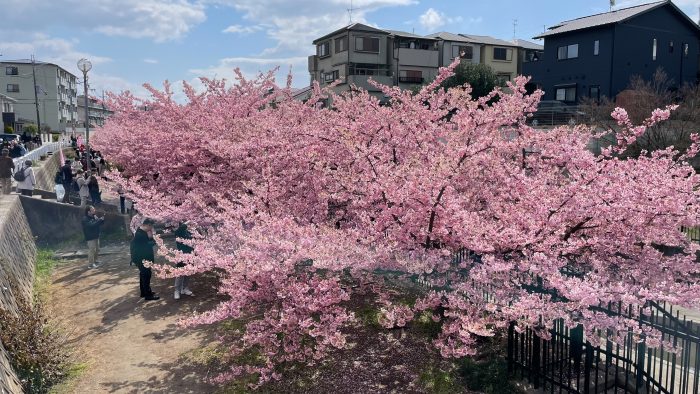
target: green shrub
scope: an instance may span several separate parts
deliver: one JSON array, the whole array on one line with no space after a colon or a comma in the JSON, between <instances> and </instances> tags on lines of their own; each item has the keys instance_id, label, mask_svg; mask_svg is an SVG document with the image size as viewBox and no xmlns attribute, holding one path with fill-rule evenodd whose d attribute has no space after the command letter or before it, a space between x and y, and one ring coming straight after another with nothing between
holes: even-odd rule
<instances>
[{"instance_id":1,"label":"green shrub","mask_svg":"<svg viewBox=\"0 0 700 394\"><path fill-rule=\"evenodd\" d=\"M41 301L37 298L33 304L20 296L17 301L19 312L16 316L9 311L0 309L0 340L9 354L10 361L22 384L24 391L28 393L48 393L51 387L60 382L65 378L70 370L67 342L49 322Z\"/></svg>"},{"instance_id":2,"label":"green shrub","mask_svg":"<svg viewBox=\"0 0 700 394\"><path fill-rule=\"evenodd\" d=\"M522 392L511 382L507 369L507 362L503 358L497 357L493 357L482 361L476 361L470 358L464 358L460 360L458 372L469 389L482 392L486 394L509 394Z\"/></svg>"},{"instance_id":3,"label":"green shrub","mask_svg":"<svg viewBox=\"0 0 700 394\"><path fill-rule=\"evenodd\" d=\"M14 132L13 127L9 125L5 125L4 128L4 133L11 134L15 133Z\"/></svg>"},{"instance_id":4,"label":"green shrub","mask_svg":"<svg viewBox=\"0 0 700 394\"><path fill-rule=\"evenodd\" d=\"M24 125L23 130L29 134L36 134L38 131L38 129L36 125L32 124L26 124L28 125Z\"/></svg>"}]
</instances>

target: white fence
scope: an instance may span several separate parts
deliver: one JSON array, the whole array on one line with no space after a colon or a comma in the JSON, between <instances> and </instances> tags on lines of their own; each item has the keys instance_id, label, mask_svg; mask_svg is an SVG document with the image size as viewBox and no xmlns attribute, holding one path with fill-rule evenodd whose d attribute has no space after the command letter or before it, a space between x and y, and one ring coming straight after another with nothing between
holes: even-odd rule
<instances>
[{"instance_id":1,"label":"white fence","mask_svg":"<svg viewBox=\"0 0 700 394\"><path fill-rule=\"evenodd\" d=\"M13 159L15 166L15 168L19 168L26 160L38 161L42 155L46 155L50 152L55 153L60 151L64 147L69 145L69 143L63 142L54 142L50 143L45 143L21 157Z\"/></svg>"}]
</instances>

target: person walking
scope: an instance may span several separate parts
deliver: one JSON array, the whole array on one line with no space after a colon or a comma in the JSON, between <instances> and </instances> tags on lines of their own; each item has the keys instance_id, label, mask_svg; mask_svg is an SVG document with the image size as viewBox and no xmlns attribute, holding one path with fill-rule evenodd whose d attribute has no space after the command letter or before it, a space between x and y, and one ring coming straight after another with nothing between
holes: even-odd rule
<instances>
[{"instance_id":1,"label":"person walking","mask_svg":"<svg viewBox=\"0 0 700 394\"><path fill-rule=\"evenodd\" d=\"M73 173L70 160L65 160L64 165L60 169L62 176L62 184L65 191L63 202L66 203L70 203L70 196L72 189L73 177Z\"/></svg>"},{"instance_id":2,"label":"person walking","mask_svg":"<svg viewBox=\"0 0 700 394\"><path fill-rule=\"evenodd\" d=\"M10 194L12 185L12 176L14 168L14 164L13 160L9 156L9 149L3 149L0 153L0 186L2 189L2 194Z\"/></svg>"},{"instance_id":3,"label":"person walking","mask_svg":"<svg viewBox=\"0 0 700 394\"><path fill-rule=\"evenodd\" d=\"M88 178L88 188L89 194L93 204L98 204L102 203L100 190L98 181L96 176L92 173Z\"/></svg>"},{"instance_id":4,"label":"person walking","mask_svg":"<svg viewBox=\"0 0 700 394\"><path fill-rule=\"evenodd\" d=\"M36 184L36 180L32 166L32 160L26 160L23 165L18 171L23 175L18 178L18 174L15 174L15 178L17 181L17 191L22 195L31 197L33 194L33 190Z\"/></svg>"},{"instance_id":5,"label":"person walking","mask_svg":"<svg viewBox=\"0 0 700 394\"><path fill-rule=\"evenodd\" d=\"M153 221L150 219L145 219L141 225L136 230L130 246L131 252L131 262L137 266L139 270L139 278L140 296L147 301L158 300L160 297L153 292L150 286L152 272L151 268L144 265L145 262L155 262L154 251L155 242L153 239Z\"/></svg>"},{"instance_id":6,"label":"person walking","mask_svg":"<svg viewBox=\"0 0 700 394\"><path fill-rule=\"evenodd\" d=\"M78 169L76 182L78 186L78 190L80 199L80 207L82 208L86 206L88 197L90 196L88 183L89 181L90 172L84 172Z\"/></svg>"},{"instance_id":7,"label":"person walking","mask_svg":"<svg viewBox=\"0 0 700 394\"><path fill-rule=\"evenodd\" d=\"M179 300L182 295L194 296L193 292L189 288L189 276L183 275L176 277L175 284L174 299ZM178 239L187 240L192 239L192 235L189 231L185 223L180 223L174 234ZM192 247L178 240L176 243L176 249L181 252L187 254L192 253L193 249ZM185 262L178 262L175 267L181 268L185 266Z\"/></svg>"},{"instance_id":8,"label":"person walking","mask_svg":"<svg viewBox=\"0 0 700 394\"><path fill-rule=\"evenodd\" d=\"M83 233L88 246L88 268L96 268L99 264L97 260L99 253L99 240L101 227L104 223L104 217L98 217L95 209L92 205L85 208L85 214L82 220Z\"/></svg>"}]
</instances>

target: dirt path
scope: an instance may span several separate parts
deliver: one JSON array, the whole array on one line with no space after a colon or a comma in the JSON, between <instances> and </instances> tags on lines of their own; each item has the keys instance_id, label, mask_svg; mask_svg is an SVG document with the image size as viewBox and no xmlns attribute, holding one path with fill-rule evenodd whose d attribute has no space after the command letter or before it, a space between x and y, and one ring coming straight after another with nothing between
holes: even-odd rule
<instances>
[{"instance_id":1,"label":"dirt path","mask_svg":"<svg viewBox=\"0 0 700 394\"><path fill-rule=\"evenodd\" d=\"M53 314L68 328L72 343L79 350L78 358L87 364L86 369L66 392L77 393L214 393L215 388L203 382L202 372L194 370L190 363L182 363L178 361L182 354L205 345L210 341L211 336L206 330L188 330L179 328L175 323L184 314L208 309L213 303L214 295L195 281L191 287L195 297L184 296L178 301L173 299L172 282L153 277L152 289L162 297L159 301L146 302L139 297L138 282L138 269L128 263L128 244L123 243L104 248L99 259L103 264L96 269L88 269L85 257L78 257L65 261L54 271L51 301Z\"/></svg>"}]
</instances>

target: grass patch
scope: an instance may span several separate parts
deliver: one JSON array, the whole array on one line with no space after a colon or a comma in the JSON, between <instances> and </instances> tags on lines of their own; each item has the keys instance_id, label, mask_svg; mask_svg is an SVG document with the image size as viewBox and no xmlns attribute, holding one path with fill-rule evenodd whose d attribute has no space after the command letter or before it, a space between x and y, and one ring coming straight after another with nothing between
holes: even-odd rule
<instances>
[{"instance_id":1,"label":"grass patch","mask_svg":"<svg viewBox=\"0 0 700 394\"><path fill-rule=\"evenodd\" d=\"M381 327L379 320L380 312L378 308L374 306L369 305L361 308L354 313L356 317L364 326Z\"/></svg>"},{"instance_id":2,"label":"grass patch","mask_svg":"<svg viewBox=\"0 0 700 394\"><path fill-rule=\"evenodd\" d=\"M437 394L450 394L464 391L463 389L459 384L451 371L445 371L434 367L430 367L420 374L419 380L420 384L424 387L427 392Z\"/></svg>"},{"instance_id":3,"label":"grass patch","mask_svg":"<svg viewBox=\"0 0 700 394\"><path fill-rule=\"evenodd\" d=\"M37 254L35 268L34 295L42 301L46 299L48 290L51 284L51 276L55 267L60 263L54 256L54 250L48 249L38 249Z\"/></svg>"}]
</instances>

